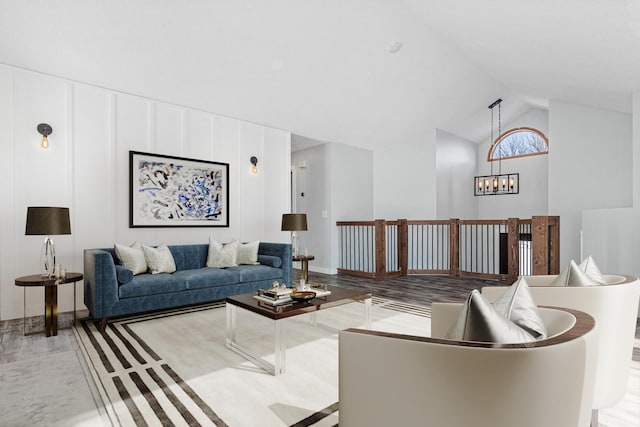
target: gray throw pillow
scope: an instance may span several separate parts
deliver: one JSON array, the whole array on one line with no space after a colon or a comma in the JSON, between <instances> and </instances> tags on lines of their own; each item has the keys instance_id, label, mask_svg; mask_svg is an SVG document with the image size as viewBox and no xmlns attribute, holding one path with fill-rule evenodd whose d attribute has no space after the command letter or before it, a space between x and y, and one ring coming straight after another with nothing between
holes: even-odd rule
<instances>
[{"instance_id":1,"label":"gray throw pillow","mask_svg":"<svg viewBox=\"0 0 640 427\"><path fill-rule=\"evenodd\" d=\"M529 333L496 311L488 300L477 290L473 290L465 303L459 316L446 335L446 339L458 340L487 342L500 343L522 343L535 341L535 338Z\"/></svg>"},{"instance_id":2,"label":"gray throw pillow","mask_svg":"<svg viewBox=\"0 0 640 427\"><path fill-rule=\"evenodd\" d=\"M501 297L494 301L493 306L496 311L512 321L538 339L542 339L547 337L547 330L539 314L537 306L529 290L529 287L524 277L521 277L511 286L507 290Z\"/></svg>"},{"instance_id":3,"label":"gray throw pillow","mask_svg":"<svg viewBox=\"0 0 640 427\"><path fill-rule=\"evenodd\" d=\"M590 255L583 260L579 266L589 277L600 284L605 284L606 282L603 275L593 259Z\"/></svg>"},{"instance_id":4,"label":"gray throw pillow","mask_svg":"<svg viewBox=\"0 0 640 427\"><path fill-rule=\"evenodd\" d=\"M588 275L576 264L574 260L571 260L569 266L554 279L550 286L596 286L600 284Z\"/></svg>"}]
</instances>

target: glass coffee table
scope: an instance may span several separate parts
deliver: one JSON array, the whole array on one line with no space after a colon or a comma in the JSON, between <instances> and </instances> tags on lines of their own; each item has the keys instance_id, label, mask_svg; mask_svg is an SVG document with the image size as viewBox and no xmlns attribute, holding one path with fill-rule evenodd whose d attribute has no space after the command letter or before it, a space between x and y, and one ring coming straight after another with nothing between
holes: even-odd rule
<instances>
[{"instance_id":1,"label":"glass coffee table","mask_svg":"<svg viewBox=\"0 0 640 427\"><path fill-rule=\"evenodd\" d=\"M291 302L286 304L273 306L258 300L253 297L255 293L238 295L226 298L226 346L233 351L274 375L285 373L286 357L285 327L283 319L305 314L311 314L311 325L327 327L317 323L315 316L318 311L360 301L364 301L364 327L369 330L371 326L371 294L363 291L340 288L332 286L327 286L327 290L331 291L330 295L315 298L309 301L299 302ZM238 307L256 314L273 320L274 328L274 360L273 364L256 355L252 354L238 344L236 339L237 321L237 311Z\"/></svg>"}]
</instances>

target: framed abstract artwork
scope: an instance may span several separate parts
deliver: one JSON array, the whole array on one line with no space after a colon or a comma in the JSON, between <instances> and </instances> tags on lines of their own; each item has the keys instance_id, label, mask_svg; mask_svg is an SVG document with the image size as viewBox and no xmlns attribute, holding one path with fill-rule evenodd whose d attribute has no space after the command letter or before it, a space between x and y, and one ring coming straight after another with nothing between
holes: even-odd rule
<instances>
[{"instance_id":1,"label":"framed abstract artwork","mask_svg":"<svg viewBox=\"0 0 640 427\"><path fill-rule=\"evenodd\" d=\"M223 163L133 151L129 151L130 167L130 228L143 227L229 227L229 163Z\"/></svg>"}]
</instances>

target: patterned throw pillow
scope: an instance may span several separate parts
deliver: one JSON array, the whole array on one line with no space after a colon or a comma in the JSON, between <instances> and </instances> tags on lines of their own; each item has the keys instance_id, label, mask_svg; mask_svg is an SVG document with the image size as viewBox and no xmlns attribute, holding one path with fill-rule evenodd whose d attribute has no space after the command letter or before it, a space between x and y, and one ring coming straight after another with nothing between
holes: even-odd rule
<instances>
[{"instance_id":1,"label":"patterned throw pillow","mask_svg":"<svg viewBox=\"0 0 640 427\"><path fill-rule=\"evenodd\" d=\"M238 241L234 240L226 244L223 244L211 238L210 239L208 255L206 266L216 268L223 268L237 266L237 262Z\"/></svg>"},{"instance_id":2,"label":"patterned throw pillow","mask_svg":"<svg viewBox=\"0 0 640 427\"><path fill-rule=\"evenodd\" d=\"M147 272L148 268L144 253L141 244L135 241L130 247L125 245L117 244L114 245L116 256L125 268L132 271L134 275L145 273Z\"/></svg>"},{"instance_id":3,"label":"patterned throw pillow","mask_svg":"<svg viewBox=\"0 0 640 427\"><path fill-rule=\"evenodd\" d=\"M536 340L532 335L496 311L490 302L477 290L473 290L465 303L459 316L446 335L446 339L500 343L518 343L531 342Z\"/></svg>"},{"instance_id":4,"label":"patterned throw pillow","mask_svg":"<svg viewBox=\"0 0 640 427\"><path fill-rule=\"evenodd\" d=\"M176 271L176 266L172 255L165 243L155 248L143 244L142 247L147 263L152 274L165 273L172 273Z\"/></svg>"},{"instance_id":5,"label":"patterned throw pillow","mask_svg":"<svg viewBox=\"0 0 640 427\"><path fill-rule=\"evenodd\" d=\"M243 244L239 244L237 251L237 258L236 263L239 265L245 264L248 265L255 265L259 264L258 259L259 241L254 241L254 242Z\"/></svg>"}]
</instances>

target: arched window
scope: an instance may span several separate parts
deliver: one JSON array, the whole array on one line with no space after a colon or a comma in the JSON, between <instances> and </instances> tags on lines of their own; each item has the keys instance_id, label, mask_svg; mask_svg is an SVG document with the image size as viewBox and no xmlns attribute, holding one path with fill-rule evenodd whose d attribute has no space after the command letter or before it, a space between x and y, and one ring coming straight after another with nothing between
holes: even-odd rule
<instances>
[{"instance_id":1,"label":"arched window","mask_svg":"<svg viewBox=\"0 0 640 427\"><path fill-rule=\"evenodd\" d=\"M536 129L525 127L511 129L501 134L492 145L488 154L488 161L494 161L498 160L544 154L548 154L548 139L543 133Z\"/></svg>"}]
</instances>

